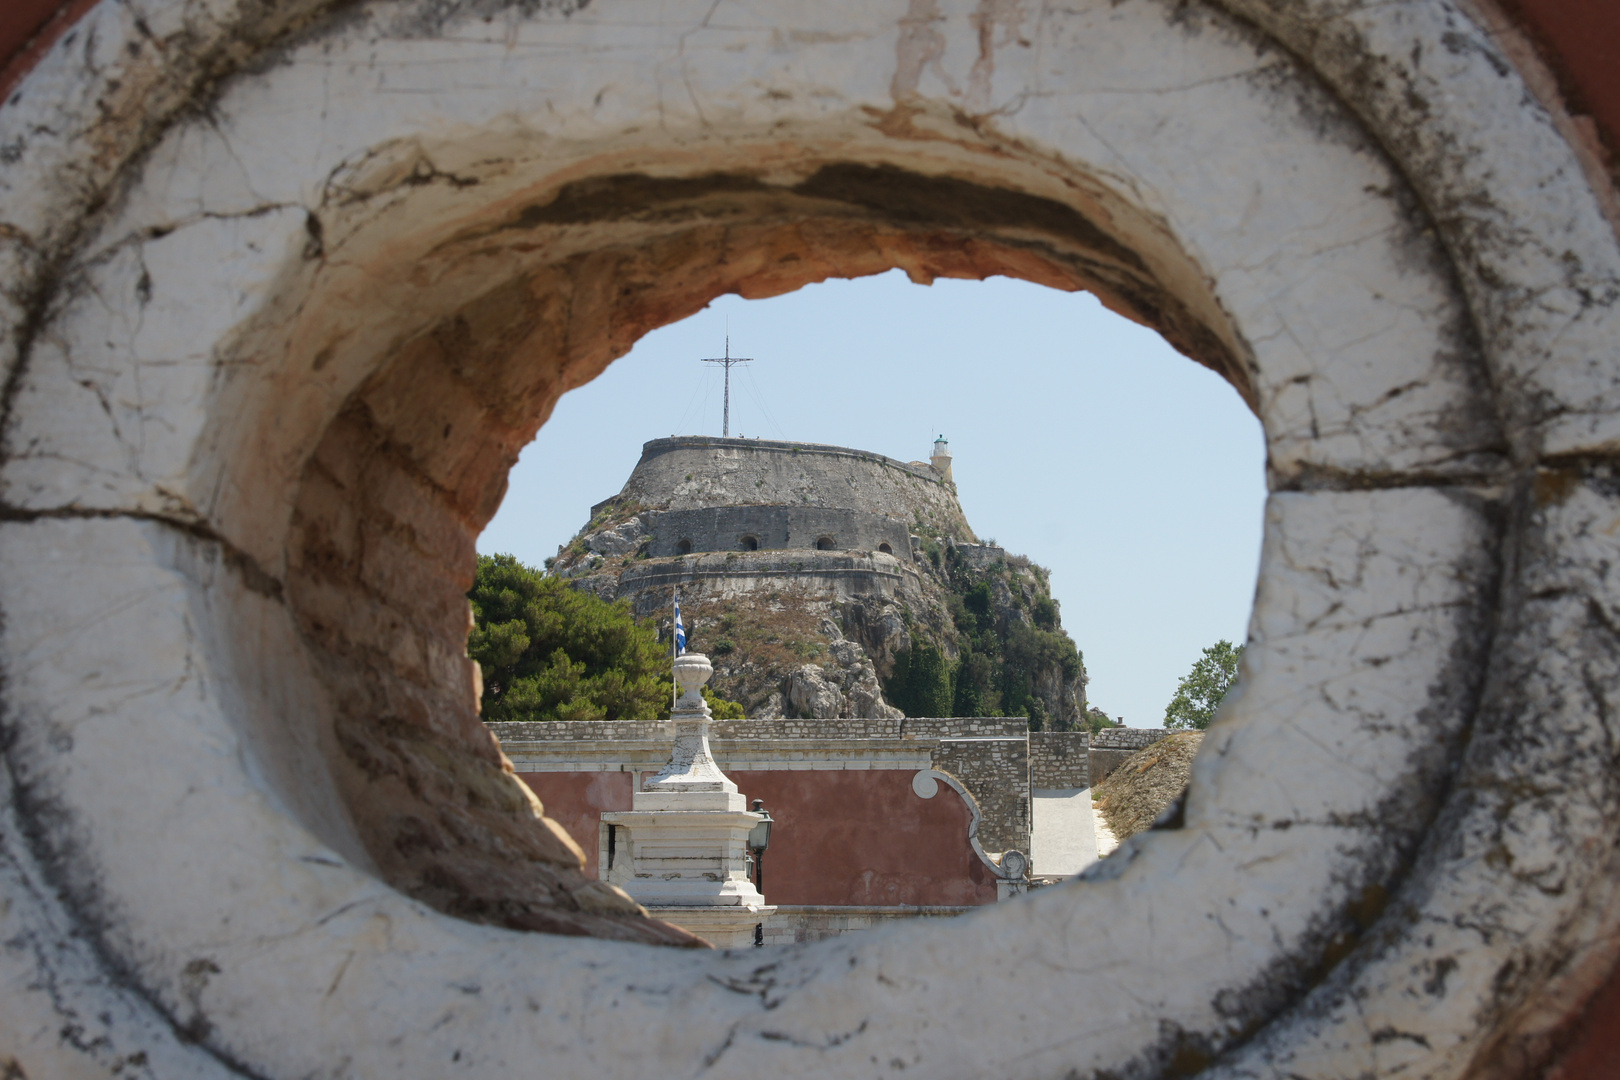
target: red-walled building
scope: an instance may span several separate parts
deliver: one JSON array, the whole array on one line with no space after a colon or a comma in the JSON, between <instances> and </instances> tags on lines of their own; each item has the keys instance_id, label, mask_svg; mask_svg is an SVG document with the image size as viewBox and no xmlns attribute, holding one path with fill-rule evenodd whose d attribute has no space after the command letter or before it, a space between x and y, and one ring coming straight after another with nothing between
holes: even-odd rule
<instances>
[{"instance_id":1,"label":"red-walled building","mask_svg":"<svg viewBox=\"0 0 1620 1080\"><path fill-rule=\"evenodd\" d=\"M1085 735L1077 733L1031 734L1023 719L957 719L716 721L711 741L716 760L750 802L760 800L776 822L763 865L766 899L779 910L767 927L768 940L808 940L905 916L954 914L1008 895L1001 860L1005 851L1031 852L1031 794L1037 790L1077 790L1086 786ZM585 851L588 872L600 876L612 857L613 845L601 814L631 809L632 792L669 757L670 732L661 724L561 723L553 724L491 724L518 773Z\"/></svg>"}]
</instances>

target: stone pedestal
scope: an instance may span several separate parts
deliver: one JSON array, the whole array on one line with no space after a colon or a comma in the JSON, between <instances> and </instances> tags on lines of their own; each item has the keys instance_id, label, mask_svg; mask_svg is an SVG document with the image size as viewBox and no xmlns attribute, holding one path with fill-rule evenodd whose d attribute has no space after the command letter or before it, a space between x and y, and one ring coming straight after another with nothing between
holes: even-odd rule
<instances>
[{"instance_id":1,"label":"stone pedestal","mask_svg":"<svg viewBox=\"0 0 1620 1080\"><path fill-rule=\"evenodd\" d=\"M603 879L622 888L656 916L700 936L721 948L752 945L754 928L773 911L749 878L746 842L750 831L763 817L745 809L745 797L713 761L708 738L710 712L700 691L713 668L703 654L687 654L675 660L675 675L682 692L671 717L676 733L670 761L632 797L632 811L603 813L601 820L613 835L611 864L603 867Z\"/></svg>"}]
</instances>

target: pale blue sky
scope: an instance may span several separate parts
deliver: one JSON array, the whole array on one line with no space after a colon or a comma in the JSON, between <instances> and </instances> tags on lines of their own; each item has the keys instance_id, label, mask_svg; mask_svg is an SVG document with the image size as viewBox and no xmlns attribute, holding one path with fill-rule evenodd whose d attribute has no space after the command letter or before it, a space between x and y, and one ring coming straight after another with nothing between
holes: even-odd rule
<instances>
[{"instance_id":1,"label":"pale blue sky","mask_svg":"<svg viewBox=\"0 0 1620 1080\"><path fill-rule=\"evenodd\" d=\"M855 281L833 281L761 302L726 296L689 319L649 334L594 382L567 395L513 471L506 500L477 545L539 566L584 525L591 505L619 491L648 439L675 434L720 434L722 393L719 368L697 360L722 354L728 321L733 354L758 360L732 371L731 433L851 446L906 460L926 460L936 433L949 438L960 501L975 531L1048 567L1064 625L1085 656L1091 702L1135 727L1158 726L1177 682L1206 646L1221 638L1243 640L1255 587L1264 493L1264 446L1258 422L1224 380L1176 353L1155 334L1107 312L1088 294L1067 294L1009 279L914 286L899 271Z\"/></svg>"}]
</instances>

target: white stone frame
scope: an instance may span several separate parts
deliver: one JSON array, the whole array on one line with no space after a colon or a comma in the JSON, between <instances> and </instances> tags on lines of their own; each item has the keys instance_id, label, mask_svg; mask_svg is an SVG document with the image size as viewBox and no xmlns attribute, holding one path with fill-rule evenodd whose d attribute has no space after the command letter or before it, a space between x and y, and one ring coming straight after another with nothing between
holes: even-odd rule
<instances>
[{"instance_id":1,"label":"white stone frame","mask_svg":"<svg viewBox=\"0 0 1620 1080\"><path fill-rule=\"evenodd\" d=\"M0 546L6 772L0 835L0 1055L31 1075L504 1076L525 1065L555 1076L738 1075L1131 1076L1207 1067L1211 1076L1462 1076L1474 1063L1535 1060L1539 1038L1613 965L1616 941L1615 586L1620 385L1615 377L1620 250L1574 153L1487 34L1445 0L1030 5L593 3L582 11L364 9L286 42L255 6L132 0L95 8L0 112L0 145L21 148L0 179L0 314L7 382ZM637 167L677 175L754 164L790 178L829 160L880 163L1040 193L1104 215L1230 338L1251 369L1274 485L1242 693L1210 731L1178 826L1135 837L1078 883L936 927L905 926L773 955L702 955L494 930L438 915L378 882L324 777L320 693L276 588L297 466L351 388L424 316L405 281L332 277L309 296L307 210L336 201L355 208L322 241L360 266L386 242L425 246L436 223L573 174ZM341 314L353 333L320 376L289 384L264 344ZM178 115L207 62L228 76L206 110ZM505 177L467 190L431 180L493 159ZM339 313L345 286L371 288L362 307Z\"/></svg>"}]
</instances>

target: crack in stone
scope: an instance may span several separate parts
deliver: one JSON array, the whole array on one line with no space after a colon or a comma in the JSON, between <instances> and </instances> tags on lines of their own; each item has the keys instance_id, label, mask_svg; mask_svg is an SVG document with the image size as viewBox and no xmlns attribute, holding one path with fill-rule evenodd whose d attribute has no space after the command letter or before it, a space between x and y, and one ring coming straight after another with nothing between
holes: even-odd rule
<instances>
[{"instance_id":1,"label":"crack in stone","mask_svg":"<svg viewBox=\"0 0 1620 1080\"><path fill-rule=\"evenodd\" d=\"M244 586L255 593L278 602L284 601L284 583L266 570L257 560L202 521L178 519L154 512L133 510L75 508L63 508L39 510L0 506L0 522L16 522L25 523L55 520L128 520L162 525L218 547L224 557L225 564L237 572Z\"/></svg>"}]
</instances>

